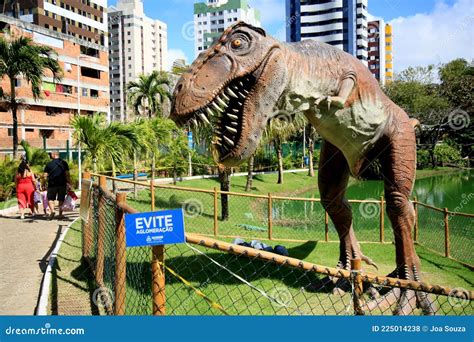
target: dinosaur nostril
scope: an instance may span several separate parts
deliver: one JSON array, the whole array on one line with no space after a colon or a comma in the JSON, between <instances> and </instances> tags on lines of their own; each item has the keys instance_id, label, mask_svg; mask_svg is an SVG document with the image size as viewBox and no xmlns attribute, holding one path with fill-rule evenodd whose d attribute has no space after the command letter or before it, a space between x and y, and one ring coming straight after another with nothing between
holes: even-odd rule
<instances>
[{"instance_id":1,"label":"dinosaur nostril","mask_svg":"<svg viewBox=\"0 0 474 342\"><path fill-rule=\"evenodd\" d=\"M182 82L181 85L180 83L177 87L177 91L180 92L182 90L183 86Z\"/></svg>"}]
</instances>

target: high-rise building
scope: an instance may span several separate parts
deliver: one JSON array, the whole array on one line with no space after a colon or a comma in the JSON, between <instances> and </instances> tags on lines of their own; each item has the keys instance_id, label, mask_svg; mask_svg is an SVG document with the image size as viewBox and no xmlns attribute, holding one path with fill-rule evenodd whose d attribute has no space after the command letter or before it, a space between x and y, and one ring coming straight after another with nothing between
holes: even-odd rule
<instances>
[{"instance_id":1,"label":"high-rise building","mask_svg":"<svg viewBox=\"0 0 474 342\"><path fill-rule=\"evenodd\" d=\"M392 27L390 24L386 24L385 27L385 74L386 82L390 82L393 81L393 52Z\"/></svg>"},{"instance_id":2,"label":"high-rise building","mask_svg":"<svg viewBox=\"0 0 474 342\"><path fill-rule=\"evenodd\" d=\"M53 79L51 74L47 72L42 80L42 88L40 99L34 100L31 90L31 86L26 78L20 77L15 83L16 96L23 101L24 105L18 112L18 136L20 141L25 140L33 146L46 148L50 150L69 151L71 157L73 145L72 136L73 130L70 124L71 118L76 115L92 115L97 112L108 113L109 103L108 52L104 46L23 21L12 17L0 14L0 34L8 40L22 36L29 37L33 44L44 45L50 47L55 51L59 63L62 69L62 78L58 83ZM13 120L7 105L0 100L0 153L12 153ZM10 90L9 78L0 79L0 85L5 93L9 94Z\"/></svg>"},{"instance_id":3,"label":"high-rise building","mask_svg":"<svg viewBox=\"0 0 474 342\"><path fill-rule=\"evenodd\" d=\"M260 26L260 13L257 9L250 7L248 0L208 0L207 3L194 3L194 26L195 54L196 56L208 48L222 33L230 25L240 20L244 21L255 26Z\"/></svg>"},{"instance_id":4,"label":"high-rise building","mask_svg":"<svg viewBox=\"0 0 474 342\"><path fill-rule=\"evenodd\" d=\"M5 0L0 3L0 13L40 26L53 31L71 35L79 39L102 45L107 45L107 17L106 13L107 5L107 0L22 0Z\"/></svg>"},{"instance_id":5,"label":"high-rise building","mask_svg":"<svg viewBox=\"0 0 474 342\"><path fill-rule=\"evenodd\" d=\"M127 110L126 86L128 82L133 81L141 74L148 74L155 70L164 70L167 57L167 26L164 22L148 18L144 13L142 0L119 0L116 6L109 7L108 21L109 27L109 58L110 80L111 115L112 120L126 121L128 117Z\"/></svg>"},{"instance_id":6,"label":"high-rise building","mask_svg":"<svg viewBox=\"0 0 474 342\"><path fill-rule=\"evenodd\" d=\"M296 42L307 39L313 39L330 44L343 50L355 56L367 65L367 24L367 0L286 0L287 36L287 41L292 42Z\"/></svg>"},{"instance_id":7,"label":"high-rise building","mask_svg":"<svg viewBox=\"0 0 474 342\"><path fill-rule=\"evenodd\" d=\"M368 65L369 69L377 80L382 84L392 80L393 74L392 41L392 30L391 25L385 24L383 19L376 19L368 22Z\"/></svg>"}]
</instances>

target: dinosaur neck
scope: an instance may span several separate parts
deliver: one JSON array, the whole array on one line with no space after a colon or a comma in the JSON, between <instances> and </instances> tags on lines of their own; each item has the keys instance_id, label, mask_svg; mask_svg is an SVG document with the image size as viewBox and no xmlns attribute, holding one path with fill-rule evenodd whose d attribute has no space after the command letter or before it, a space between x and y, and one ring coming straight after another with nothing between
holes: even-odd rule
<instances>
[{"instance_id":1,"label":"dinosaur neck","mask_svg":"<svg viewBox=\"0 0 474 342\"><path fill-rule=\"evenodd\" d=\"M332 70L333 68L327 59L316 58L309 55L311 47L307 50L299 47L295 47L290 44L284 44L282 50L287 68L287 85L283 100L287 111L305 111L312 107L317 98L326 95L333 95L338 90L338 83L337 70Z\"/></svg>"}]
</instances>

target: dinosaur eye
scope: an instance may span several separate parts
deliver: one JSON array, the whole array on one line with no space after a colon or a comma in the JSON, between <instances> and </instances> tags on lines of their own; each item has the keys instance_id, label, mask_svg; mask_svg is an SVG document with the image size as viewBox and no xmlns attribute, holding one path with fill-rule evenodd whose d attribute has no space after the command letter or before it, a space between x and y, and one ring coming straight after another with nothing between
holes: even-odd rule
<instances>
[{"instance_id":1,"label":"dinosaur eye","mask_svg":"<svg viewBox=\"0 0 474 342\"><path fill-rule=\"evenodd\" d=\"M240 39L234 39L231 44L233 48L238 48L242 46L242 40Z\"/></svg>"}]
</instances>

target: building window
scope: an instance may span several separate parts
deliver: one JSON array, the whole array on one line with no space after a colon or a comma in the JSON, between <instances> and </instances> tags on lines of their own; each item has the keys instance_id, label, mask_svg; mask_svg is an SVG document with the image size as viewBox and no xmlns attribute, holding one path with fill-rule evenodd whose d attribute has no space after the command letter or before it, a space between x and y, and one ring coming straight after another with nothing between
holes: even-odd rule
<instances>
[{"instance_id":1,"label":"building window","mask_svg":"<svg viewBox=\"0 0 474 342\"><path fill-rule=\"evenodd\" d=\"M87 97L88 95L88 89L86 88L82 88L82 95L83 97Z\"/></svg>"},{"instance_id":2,"label":"building window","mask_svg":"<svg viewBox=\"0 0 474 342\"><path fill-rule=\"evenodd\" d=\"M90 96L93 98L98 98L99 96L99 91L94 89L91 89L90 92Z\"/></svg>"},{"instance_id":3,"label":"building window","mask_svg":"<svg viewBox=\"0 0 474 342\"><path fill-rule=\"evenodd\" d=\"M90 68L86 67L81 67L81 74L82 76L91 78L100 79L100 74L101 74L100 70Z\"/></svg>"},{"instance_id":4,"label":"building window","mask_svg":"<svg viewBox=\"0 0 474 342\"><path fill-rule=\"evenodd\" d=\"M15 79L14 82L15 87L21 87L21 79Z\"/></svg>"},{"instance_id":5,"label":"building window","mask_svg":"<svg viewBox=\"0 0 474 342\"><path fill-rule=\"evenodd\" d=\"M25 128L25 132L29 132L32 133L36 130L33 128Z\"/></svg>"}]
</instances>

